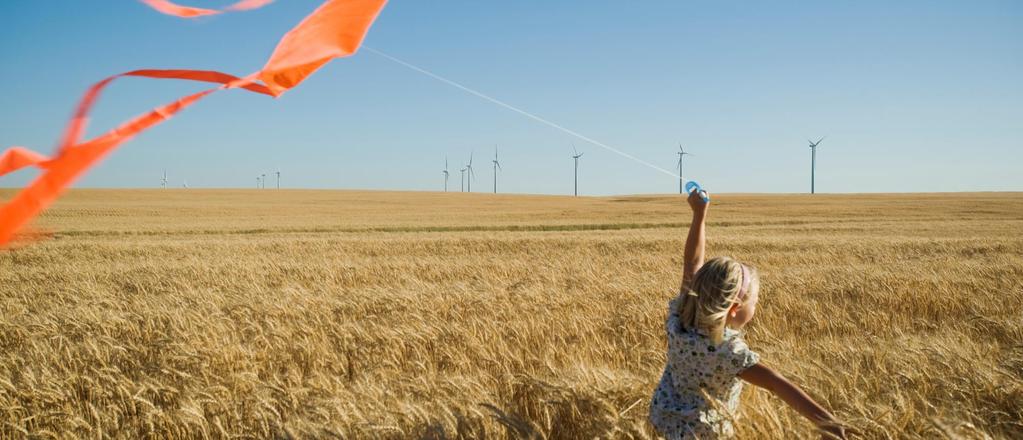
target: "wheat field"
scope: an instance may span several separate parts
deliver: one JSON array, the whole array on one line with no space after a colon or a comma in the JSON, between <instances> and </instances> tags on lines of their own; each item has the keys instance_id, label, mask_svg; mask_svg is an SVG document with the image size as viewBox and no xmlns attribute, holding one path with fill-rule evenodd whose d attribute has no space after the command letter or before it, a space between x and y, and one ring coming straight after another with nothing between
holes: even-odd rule
<instances>
[{"instance_id":1,"label":"wheat field","mask_svg":"<svg viewBox=\"0 0 1023 440\"><path fill-rule=\"evenodd\" d=\"M176 190L77 190L69 193L10 250L0 252L0 438L648 438L647 403L664 365L666 303L677 291L688 212L679 196L579 197L342 191ZM1023 193L860 195L717 195L709 215L708 254L733 256L760 268L763 282L759 312L748 327L747 341L761 356L868 438L1023 438ZM747 386L737 427L740 439L815 437L810 425L768 393Z\"/></svg>"}]
</instances>

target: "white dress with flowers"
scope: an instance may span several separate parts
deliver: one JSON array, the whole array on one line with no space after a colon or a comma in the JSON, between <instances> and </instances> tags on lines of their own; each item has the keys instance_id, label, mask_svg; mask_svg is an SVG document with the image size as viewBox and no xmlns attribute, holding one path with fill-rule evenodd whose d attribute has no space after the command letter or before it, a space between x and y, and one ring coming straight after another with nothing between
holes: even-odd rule
<instances>
[{"instance_id":1,"label":"white dress with flowers","mask_svg":"<svg viewBox=\"0 0 1023 440\"><path fill-rule=\"evenodd\" d=\"M740 332L726 328L722 342L716 345L706 336L695 331L682 330L678 316L678 300L672 300L666 322L668 345L666 366L660 382L653 395L650 407L650 420L654 427L667 439L706 439L727 438L735 435L731 421L735 418L743 383L736 375L759 362L759 355L749 349Z\"/></svg>"}]
</instances>

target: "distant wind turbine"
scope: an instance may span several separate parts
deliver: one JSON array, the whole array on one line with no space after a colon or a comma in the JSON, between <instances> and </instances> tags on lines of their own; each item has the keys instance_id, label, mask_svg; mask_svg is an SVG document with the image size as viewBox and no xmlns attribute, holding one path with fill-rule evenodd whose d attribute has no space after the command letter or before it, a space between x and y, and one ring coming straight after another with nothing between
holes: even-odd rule
<instances>
[{"instance_id":1,"label":"distant wind turbine","mask_svg":"<svg viewBox=\"0 0 1023 440\"><path fill-rule=\"evenodd\" d=\"M261 184L260 186L261 181L261 177L259 176L257 176L256 179L256 188L259 189L261 188Z\"/></svg>"},{"instance_id":2,"label":"distant wind turbine","mask_svg":"<svg viewBox=\"0 0 1023 440\"><path fill-rule=\"evenodd\" d=\"M448 190L449 171L448 170L448 159L446 155L445 160L445 167L443 171L442 171L444 178L444 191L447 192Z\"/></svg>"},{"instance_id":3,"label":"distant wind turbine","mask_svg":"<svg viewBox=\"0 0 1023 440\"><path fill-rule=\"evenodd\" d=\"M574 170L575 170L574 177L574 195L578 197L578 168L579 158L581 158L584 153L579 153L576 149L573 142L572 146L575 153L572 157L573 157L575 165Z\"/></svg>"},{"instance_id":4,"label":"distant wind turbine","mask_svg":"<svg viewBox=\"0 0 1023 440\"><path fill-rule=\"evenodd\" d=\"M280 189L280 177L281 173L278 169L278 171L276 171L276 188L279 189Z\"/></svg>"},{"instance_id":5,"label":"distant wind turbine","mask_svg":"<svg viewBox=\"0 0 1023 440\"><path fill-rule=\"evenodd\" d=\"M495 157L493 161L494 169L494 193L497 194L497 173L501 168L500 164L498 160L498 154L497 150L499 146L495 145Z\"/></svg>"},{"instance_id":6,"label":"distant wind turbine","mask_svg":"<svg viewBox=\"0 0 1023 440\"><path fill-rule=\"evenodd\" d=\"M161 183L161 187L164 189L166 189L167 185L168 182L166 169L164 169L163 173L163 177Z\"/></svg>"},{"instance_id":7,"label":"distant wind turbine","mask_svg":"<svg viewBox=\"0 0 1023 440\"><path fill-rule=\"evenodd\" d=\"M466 169L468 174L467 185L467 192L471 192L471 183L474 179L475 175L472 166L473 154L471 151L469 163L467 164Z\"/></svg>"},{"instance_id":8,"label":"distant wind turbine","mask_svg":"<svg viewBox=\"0 0 1023 440\"><path fill-rule=\"evenodd\" d=\"M182 187L187 189L188 188L187 179L185 180L183 180L183 184Z\"/></svg>"},{"instance_id":9,"label":"distant wind turbine","mask_svg":"<svg viewBox=\"0 0 1023 440\"><path fill-rule=\"evenodd\" d=\"M815 194L815 168L816 148L822 141L826 137L822 137L816 142L808 140L811 151L811 194Z\"/></svg>"},{"instance_id":10,"label":"distant wind turbine","mask_svg":"<svg viewBox=\"0 0 1023 440\"><path fill-rule=\"evenodd\" d=\"M684 156L693 154L685 151L680 142L679 146L680 150L676 154L680 155L679 156L678 164L677 164L679 171L679 188L680 194L684 194L683 185L684 187Z\"/></svg>"},{"instance_id":11,"label":"distant wind turbine","mask_svg":"<svg viewBox=\"0 0 1023 440\"><path fill-rule=\"evenodd\" d=\"M262 188L266 189L265 188L266 175L265 173L261 175L262 179Z\"/></svg>"},{"instance_id":12,"label":"distant wind turbine","mask_svg":"<svg viewBox=\"0 0 1023 440\"><path fill-rule=\"evenodd\" d=\"M464 167L460 169L461 175L461 192L465 192L465 173L467 169L467 168Z\"/></svg>"}]
</instances>

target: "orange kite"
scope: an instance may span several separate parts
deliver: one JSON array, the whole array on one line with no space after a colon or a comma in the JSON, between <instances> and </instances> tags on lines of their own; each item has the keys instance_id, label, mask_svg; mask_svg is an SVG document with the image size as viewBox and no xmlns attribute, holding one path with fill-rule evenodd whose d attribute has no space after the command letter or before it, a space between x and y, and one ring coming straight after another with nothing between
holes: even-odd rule
<instances>
[{"instance_id":1,"label":"orange kite","mask_svg":"<svg viewBox=\"0 0 1023 440\"><path fill-rule=\"evenodd\" d=\"M0 246L9 243L14 234L54 201L73 182L112 150L141 132L170 118L178 112L215 91L232 88L238 88L275 97L296 86L318 69L333 59L348 56L356 52L370 27L386 3L386 0L328 0L283 37L263 69L242 78L214 71L185 70L137 70L109 77L93 85L82 98L53 157L48 157L21 147L13 147L0 154L0 176L27 166L38 166L43 173L0 207ZM102 90L114 80L123 76L187 80L221 84L217 87L189 95L130 120L108 132L86 141L81 140L90 111ZM180 6L166 0L141 0L146 4L160 12L181 17L194 17L215 14L223 11ZM240 10L253 9L268 4L273 0L242 0L225 10Z\"/></svg>"}]
</instances>

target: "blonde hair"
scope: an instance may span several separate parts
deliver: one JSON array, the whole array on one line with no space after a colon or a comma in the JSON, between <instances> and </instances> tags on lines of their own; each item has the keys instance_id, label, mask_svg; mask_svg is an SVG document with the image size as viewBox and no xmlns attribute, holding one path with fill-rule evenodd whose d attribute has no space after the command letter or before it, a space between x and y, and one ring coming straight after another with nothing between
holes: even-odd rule
<instances>
[{"instance_id":1,"label":"blonde hair","mask_svg":"<svg viewBox=\"0 0 1023 440\"><path fill-rule=\"evenodd\" d=\"M723 340L728 311L731 306L740 302L738 297L743 283L743 265L734 259L727 257L716 257L707 261L694 276L687 290L683 290L678 300L682 302L677 309L680 324L683 330L700 330L710 337L713 342L719 343ZM755 268L746 265L749 272L750 282L745 300L759 284L759 277Z\"/></svg>"}]
</instances>

